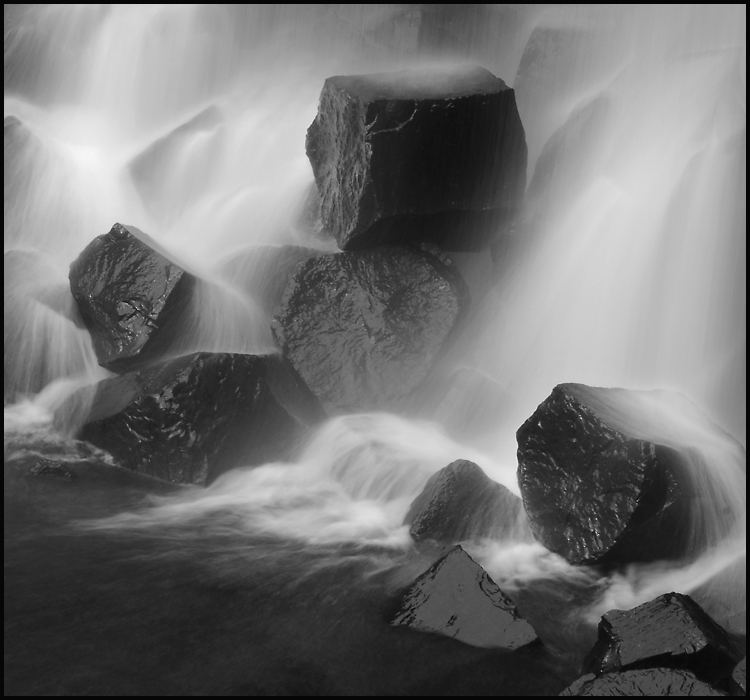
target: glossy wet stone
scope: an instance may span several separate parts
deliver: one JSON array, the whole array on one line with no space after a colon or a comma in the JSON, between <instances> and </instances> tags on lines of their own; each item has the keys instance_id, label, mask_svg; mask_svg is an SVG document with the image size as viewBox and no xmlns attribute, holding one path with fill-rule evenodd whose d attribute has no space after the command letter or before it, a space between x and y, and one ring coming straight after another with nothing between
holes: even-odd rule
<instances>
[{"instance_id":1,"label":"glossy wet stone","mask_svg":"<svg viewBox=\"0 0 750 700\"><path fill-rule=\"evenodd\" d=\"M484 240L491 235L499 214L519 205L525 188L526 142L512 90L503 81L479 66L442 67L438 69L417 69L391 73L329 77L324 83L317 116L307 133L306 148L320 193L322 222L344 250L357 249L410 238L434 238L454 249L472 249L474 236Z\"/></svg>"},{"instance_id":2,"label":"glossy wet stone","mask_svg":"<svg viewBox=\"0 0 750 700\"><path fill-rule=\"evenodd\" d=\"M488 575L460 546L456 546L418 578L405 594L398 611L391 620L391 626L404 625L420 631L442 634L471 645L481 647L494 647L512 650L523 646L537 639L537 635L529 623L520 617L514 604Z\"/></svg>"},{"instance_id":3,"label":"glossy wet stone","mask_svg":"<svg viewBox=\"0 0 750 700\"><path fill-rule=\"evenodd\" d=\"M272 325L272 330L282 352L329 414L395 408L424 380L452 334L468 301L462 280L438 259L422 251L405 247L385 246L374 250L321 256L301 263L289 284Z\"/></svg>"},{"instance_id":4,"label":"glossy wet stone","mask_svg":"<svg viewBox=\"0 0 750 700\"><path fill-rule=\"evenodd\" d=\"M158 251L152 241L145 241L120 224L115 224L108 233L96 238L70 266L70 287L79 310L91 334L94 347L100 365L113 371L124 372L148 361L158 359L178 333L195 286L196 278Z\"/></svg>"},{"instance_id":5,"label":"glossy wet stone","mask_svg":"<svg viewBox=\"0 0 750 700\"><path fill-rule=\"evenodd\" d=\"M80 434L81 438L111 453L119 465L140 473L177 483L206 484L231 467L256 465L289 457L295 445L299 425L274 398L268 382L270 359L262 356L221 353L196 353L101 382L98 388L90 414Z\"/></svg>"},{"instance_id":6,"label":"glossy wet stone","mask_svg":"<svg viewBox=\"0 0 750 700\"><path fill-rule=\"evenodd\" d=\"M453 543L473 538L490 537L499 540L517 533L519 519L522 515L522 501L502 485L491 480L478 465L467 460L457 460L430 477L423 490L412 503L403 523L410 526L410 533L415 540L434 539L443 542Z\"/></svg>"},{"instance_id":7,"label":"glossy wet stone","mask_svg":"<svg viewBox=\"0 0 750 700\"><path fill-rule=\"evenodd\" d=\"M727 633L688 596L672 592L658 597L631 610L611 610L603 616L598 627L598 641L585 661L585 669L598 674L647 666L661 666L688 669L702 679L716 682L728 675L741 656Z\"/></svg>"},{"instance_id":8,"label":"glossy wet stone","mask_svg":"<svg viewBox=\"0 0 750 700\"><path fill-rule=\"evenodd\" d=\"M638 402L650 400L649 393L589 387L577 383L558 385L517 432L518 452L518 479L526 511L535 537L546 547L574 564L587 563L611 564L664 558L675 559L686 554L688 534L685 525L693 491L680 452L660 438L658 424L645 426Z\"/></svg>"},{"instance_id":9,"label":"glossy wet stone","mask_svg":"<svg viewBox=\"0 0 750 700\"><path fill-rule=\"evenodd\" d=\"M650 669L627 671L620 673L607 673L597 678L592 674L583 677L562 692L559 696L725 696L725 693L699 680L691 672L665 668L650 668Z\"/></svg>"}]
</instances>

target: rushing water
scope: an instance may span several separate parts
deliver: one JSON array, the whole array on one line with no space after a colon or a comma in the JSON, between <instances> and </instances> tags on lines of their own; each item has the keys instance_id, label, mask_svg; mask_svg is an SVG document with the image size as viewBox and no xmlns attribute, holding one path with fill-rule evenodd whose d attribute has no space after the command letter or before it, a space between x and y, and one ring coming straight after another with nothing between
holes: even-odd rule
<instances>
[{"instance_id":1,"label":"rushing water","mask_svg":"<svg viewBox=\"0 0 750 700\"><path fill-rule=\"evenodd\" d=\"M248 246L295 243L332 250L304 221L305 195L313 179L303 144L325 76L462 62L480 63L514 87L529 146L529 190L521 233L511 235L499 282L487 284L481 266L469 262L471 288L483 290L472 325L450 361L494 382L502 399L488 402L481 430L453 430L468 402L484 401L482 379L458 407L427 422L383 414L339 417L325 424L294 461L228 473L207 489L172 489L144 503L126 488L119 500L94 487L46 504L64 549L104 563L100 573L77 562L69 574L54 545L11 537L11 547L23 564L14 591L30 591L18 614L46 629L30 609L57 596L45 588L49 576L61 575L61 598L74 600L75 575L90 579L95 614L110 616L120 575L123 591L142 574L158 588L158 563L223 590L242 585L269 594L241 563L258 567L295 600L305 580L345 598L345 584L362 588L356 603L344 602L336 625L345 625L363 608L373 618L375 590L394 591L430 563L412 551L402 516L429 476L456 458L472 459L515 493L515 431L558 382L680 391L722 428L707 429L705 419L672 403L665 428L677 443L691 448L706 497L695 522L715 533L701 559L682 567L640 566L607 580L569 566L534 543L524 522L517 522L509 540L471 543L469 548L495 578L525 601L538 588L561 607L569 587L578 601L560 626L538 619L551 649L584 648L598 614L612 607L630 607L666 591L695 592L714 614L728 616L744 608L744 568L745 432L745 5L475 5L461 9L448 5L10 5L5 10L5 116L19 119L23 127L5 125L5 301L6 463L40 453L72 462L92 455L64 434L84 417L86 406L68 404L65 397L103 377L67 289L67 268L89 241L119 221L139 227L207 280L197 305L191 348L263 353L272 347L256 303L228 285L220 270L233 253ZM260 653L269 672L237 684L250 694L274 694L268 679L283 666L282 637L307 621L321 634L321 621L295 603L288 615L274 602L267 613L281 626ZM448 688L408 678L391 657L382 661L394 680L385 686L376 671L361 673L337 691L378 688L395 694ZM569 138L573 146L556 159L557 177L544 189L545 144ZM350 629L343 645L326 637L322 652L330 669L358 635ZM301 661L301 689L322 695L329 683ZM66 680L68 692L107 692L107 683ZM181 684L149 679L132 687L170 691ZM10 530L27 532L29 513L20 508ZM556 687L516 687L503 675L504 686L532 695ZM308 632L294 646L295 659L316 641ZM213 594L208 606L222 622L221 597ZM586 138L574 138L584 118L594 120ZM86 646L84 639L64 633L60 642ZM202 680L204 691L224 688L212 677ZM113 627L139 637L118 615ZM185 592L185 606L197 605L200 594ZM111 671L110 682L126 683L120 669ZM152 610L148 592L141 591L138 603ZM142 496L145 485L127 485Z\"/></svg>"}]
</instances>

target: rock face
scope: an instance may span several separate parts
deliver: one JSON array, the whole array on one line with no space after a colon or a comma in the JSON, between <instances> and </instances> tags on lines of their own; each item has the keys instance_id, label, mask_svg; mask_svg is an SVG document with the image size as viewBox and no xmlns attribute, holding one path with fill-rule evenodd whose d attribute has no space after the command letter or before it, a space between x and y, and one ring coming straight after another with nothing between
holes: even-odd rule
<instances>
[{"instance_id":1,"label":"rock face","mask_svg":"<svg viewBox=\"0 0 750 700\"><path fill-rule=\"evenodd\" d=\"M202 484L212 481L221 472L238 465L255 465L285 457L293 445L298 424L275 400L268 385L269 358L252 355L196 353L101 382L87 423L81 431L81 438L111 453L120 465L134 471L172 482Z\"/></svg>"},{"instance_id":2,"label":"rock face","mask_svg":"<svg viewBox=\"0 0 750 700\"><path fill-rule=\"evenodd\" d=\"M412 503L403 523L410 525L410 534L416 540L434 539L439 541L453 543L473 538L490 537L501 539L514 533L522 508L521 500L502 485L491 480L478 465L467 460L457 460L430 477L422 492Z\"/></svg>"},{"instance_id":3,"label":"rock face","mask_svg":"<svg viewBox=\"0 0 750 700\"><path fill-rule=\"evenodd\" d=\"M332 232L343 250L359 249L406 238L437 236L442 244L448 231L457 228L452 243L460 249L472 249L472 230L479 229L481 238L494 227L499 212L519 205L525 187L526 159L525 136L516 107L513 90L482 67L462 66L451 69L424 69L382 74L332 77L326 80L321 94L318 115L308 131L306 147L320 195L323 225Z\"/></svg>"},{"instance_id":4,"label":"rock face","mask_svg":"<svg viewBox=\"0 0 750 700\"><path fill-rule=\"evenodd\" d=\"M398 611L391 621L391 625L405 625L421 631L439 633L474 646L516 649L535 640L537 635L529 623L520 618L514 605L487 574L460 546L456 546L416 580L405 596Z\"/></svg>"},{"instance_id":5,"label":"rock face","mask_svg":"<svg viewBox=\"0 0 750 700\"><path fill-rule=\"evenodd\" d=\"M675 592L664 595L628 611L612 610L603 615L598 627L598 640L585 662L586 669L598 675L609 672L649 666L663 666L688 669L704 680L717 681L729 674L741 657L726 632L703 611L690 597Z\"/></svg>"},{"instance_id":6,"label":"rock face","mask_svg":"<svg viewBox=\"0 0 750 700\"><path fill-rule=\"evenodd\" d=\"M637 410L619 409L620 399L627 400L636 395L651 393L588 387L576 384L559 385L517 432L518 450L518 479L526 511L535 536L544 546L575 564L586 563L612 564L630 561L677 558L685 553L685 526L691 489L678 452L658 441L657 435L643 440Z\"/></svg>"},{"instance_id":7,"label":"rock face","mask_svg":"<svg viewBox=\"0 0 750 700\"><path fill-rule=\"evenodd\" d=\"M108 234L97 237L71 265L69 278L72 293L91 335L99 364L108 369L118 372L128 371L145 362L158 357L158 353L166 348L177 331L181 317L189 304L196 279L121 224L115 224Z\"/></svg>"},{"instance_id":8,"label":"rock face","mask_svg":"<svg viewBox=\"0 0 750 700\"><path fill-rule=\"evenodd\" d=\"M628 671L621 673L607 673L597 678L592 673L582 677L561 693L560 696L725 696L726 694L697 679L691 672L665 668L651 668L649 669Z\"/></svg>"},{"instance_id":9,"label":"rock face","mask_svg":"<svg viewBox=\"0 0 750 700\"><path fill-rule=\"evenodd\" d=\"M462 281L451 269L432 256L413 249L385 246L375 250L328 255L308 260L299 267L287 289L272 325L272 331L283 353L329 414L393 408L423 381L450 335L468 301Z\"/></svg>"}]
</instances>

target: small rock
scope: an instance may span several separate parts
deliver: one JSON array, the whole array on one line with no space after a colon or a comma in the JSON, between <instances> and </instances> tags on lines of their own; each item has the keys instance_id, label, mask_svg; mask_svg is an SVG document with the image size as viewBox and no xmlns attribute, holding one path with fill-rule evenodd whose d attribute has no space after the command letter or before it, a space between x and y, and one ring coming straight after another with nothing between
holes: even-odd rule
<instances>
[{"instance_id":1,"label":"small rock","mask_svg":"<svg viewBox=\"0 0 750 700\"><path fill-rule=\"evenodd\" d=\"M416 540L434 539L443 542L454 543L473 538L490 537L497 539L513 535L516 531L519 518L522 514L522 501L502 485L491 480L478 465L467 460L457 460L430 477L423 490L412 503L403 523L410 526L410 534Z\"/></svg>"},{"instance_id":2,"label":"small rock","mask_svg":"<svg viewBox=\"0 0 750 700\"><path fill-rule=\"evenodd\" d=\"M418 578L405 595L399 609L390 624L395 626L404 625L421 631L439 633L477 647L501 648L511 650L521 647L537 639L537 635L529 623L520 617L514 604L488 575L460 546L456 546Z\"/></svg>"},{"instance_id":3,"label":"small rock","mask_svg":"<svg viewBox=\"0 0 750 700\"><path fill-rule=\"evenodd\" d=\"M603 616L598 627L598 640L586 660L584 669L599 674L647 666L660 666L688 669L704 680L718 681L727 675L741 657L725 630L718 625L688 596L672 592L658 597L631 610L611 610Z\"/></svg>"},{"instance_id":4,"label":"small rock","mask_svg":"<svg viewBox=\"0 0 750 700\"><path fill-rule=\"evenodd\" d=\"M29 469L29 474L36 477L50 477L64 480L69 482L73 481L74 477L73 473L60 463L52 460L44 459L40 459L34 466Z\"/></svg>"}]
</instances>

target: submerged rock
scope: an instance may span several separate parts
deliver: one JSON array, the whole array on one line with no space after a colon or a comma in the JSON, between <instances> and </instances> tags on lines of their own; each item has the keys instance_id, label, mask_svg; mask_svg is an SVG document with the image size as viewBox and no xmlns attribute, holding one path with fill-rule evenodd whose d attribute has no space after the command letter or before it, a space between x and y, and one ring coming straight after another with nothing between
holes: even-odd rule
<instances>
[{"instance_id":1,"label":"submerged rock","mask_svg":"<svg viewBox=\"0 0 750 700\"><path fill-rule=\"evenodd\" d=\"M685 555L687 547L687 519L692 489L680 452L670 446L672 439L661 439L656 418L649 424L640 413L648 401L667 392L630 392L625 390L593 388L578 384L563 384L556 387L518 431L518 479L526 511L535 537L546 547L574 564L589 563L611 564L656 559L675 559Z\"/></svg>"},{"instance_id":2,"label":"submerged rock","mask_svg":"<svg viewBox=\"0 0 750 700\"><path fill-rule=\"evenodd\" d=\"M502 485L491 480L478 465L467 460L457 460L430 477L423 490L412 503L403 523L410 526L410 534L416 540L432 539L452 543L473 538L488 537L499 539L514 534L522 509L522 501Z\"/></svg>"},{"instance_id":3,"label":"submerged rock","mask_svg":"<svg viewBox=\"0 0 750 700\"><path fill-rule=\"evenodd\" d=\"M99 364L108 369L118 372L128 371L149 360L157 359L173 340L192 295L197 279L157 250L154 242L142 240L121 224L115 224L109 232L96 238L71 265L69 278L71 291L86 325L90 332Z\"/></svg>"},{"instance_id":4,"label":"submerged rock","mask_svg":"<svg viewBox=\"0 0 750 700\"><path fill-rule=\"evenodd\" d=\"M715 682L728 675L741 657L727 633L688 596L672 592L666 594L630 610L611 610L603 616L598 627L598 640L585 662L585 669L599 675L609 672L651 666L657 666L688 669L702 679Z\"/></svg>"},{"instance_id":5,"label":"submerged rock","mask_svg":"<svg viewBox=\"0 0 750 700\"><path fill-rule=\"evenodd\" d=\"M559 695L561 696L725 696L726 694L697 679L693 674L687 671L664 668L650 668L648 669L626 671L622 673L607 673L597 678L592 674L581 677Z\"/></svg>"},{"instance_id":6,"label":"submerged rock","mask_svg":"<svg viewBox=\"0 0 750 700\"><path fill-rule=\"evenodd\" d=\"M418 578L405 595L398 611L389 623L395 626L404 625L421 631L439 633L477 647L516 649L537 639L537 635L529 623L520 617L514 604L488 575L460 546L456 546Z\"/></svg>"},{"instance_id":7,"label":"submerged rock","mask_svg":"<svg viewBox=\"0 0 750 700\"><path fill-rule=\"evenodd\" d=\"M470 249L490 236L503 212L519 205L525 188L526 168L526 142L512 90L504 82L479 66L461 66L452 68L424 69L370 75L338 76L327 79L321 94L318 114L307 134L306 147L320 195L322 220L344 250L359 249L415 237L430 238L455 249Z\"/></svg>"},{"instance_id":8,"label":"submerged rock","mask_svg":"<svg viewBox=\"0 0 750 700\"><path fill-rule=\"evenodd\" d=\"M223 115L218 107L210 106L154 142L132 160L128 166L134 185L146 208L157 221L168 223L180 217L209 187L217 164L222 156L222 135Z\"/></svg>"},{"instance_id":9,"label":"submerged rock","mask_svg":"<svg viewBox=\"0 0 750 700\"><path fill-rule=\"evenodd\" d=\"M423 381L451 335L468 300L463 283L453 271L433 256L408 248L385 246L374 250L321 256L302 263L288 286L271 328L283 353L329 414L394 408Z\"/></svg>"},{"instance_id":10,"label":"submerged rock","mask_svg":"<svg viewBox=\"0 0 750 700\"><path fill-rule=\"evenodd\" d=\"M288 457L296 439L298 424L276 400L269 387L268 378L270 357L223 353L196 353L100 382L88 420L79 437L111 453L118 464L133 471L177 483L206 484L228 469L242 465L256 465Z\"/></svg>"}]
</instances>

